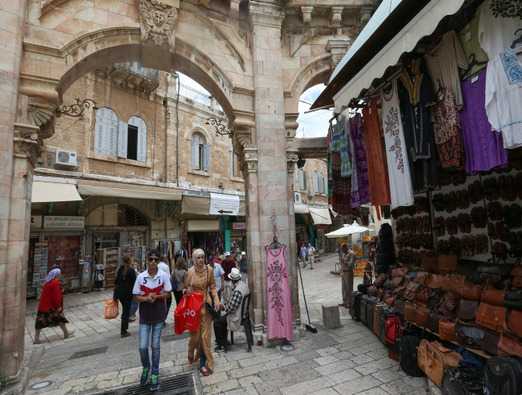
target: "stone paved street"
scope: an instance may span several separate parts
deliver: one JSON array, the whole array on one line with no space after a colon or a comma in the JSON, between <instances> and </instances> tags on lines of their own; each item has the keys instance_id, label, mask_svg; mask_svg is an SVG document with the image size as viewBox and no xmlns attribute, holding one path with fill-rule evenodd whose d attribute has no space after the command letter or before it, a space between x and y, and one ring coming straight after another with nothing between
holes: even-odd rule
<instances>
[{"instance_id":1,"label":"stone paved street","mask_svg":"<svg viewBox=\"0 0 522 395\"><path fill-rule=\"evenodd\" d=\"M321 325L321 304L334 304L340 301L340 278L329 273L333 266L334 254L319 261L313 270L305 269L303 274L312 320L319 330L318 335L304 332L302 337L294 342L295 351L283 352L278 348L254 347L253 353L247 353L244 338L240 335L236 336L236 345L226 354L216 354L216 366L214 375L202 379L204 394L280 394L289 395L314 394L318 395L337 394L426 394L426 381L405 376L396 362L388 358L386 349L372 333L360 323L352 321L343 308L342 315L343 327L335 330L326 330ZM102 319L102 300L110 296L110 292L66 295L66 315L75 331L74 339L59 340L58 332L49 331L48 338L51 342L36 347L28 343L26 347L36 360L29 386L47 380L52 381L53 385L41 390L28 389L27 394L88 394L137 382L141 371L137 350L136 324L131 324L132 337L124 339L119 338L119 321L106 321ZM166 376L191 369L186 363L187 338L173 338L171 321L162 339L161 376ZM26 340L32 339L34 322L34 306L30 305L28 310ZM107 346L106 351L101 354L70 359L75 352L88 350ZM305 316L302 305L303 321Z\"/></svg>"}]
</instances>

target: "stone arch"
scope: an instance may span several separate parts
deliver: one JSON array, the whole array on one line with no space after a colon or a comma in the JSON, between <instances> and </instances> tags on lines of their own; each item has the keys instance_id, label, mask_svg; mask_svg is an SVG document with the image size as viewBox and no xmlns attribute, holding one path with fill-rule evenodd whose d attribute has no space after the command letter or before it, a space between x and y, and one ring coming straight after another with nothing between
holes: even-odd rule
<instances>
[{"instance_id":1,"label":"stone arch","mask_svg":"<svg viewBox=\"0 0 522 395\"><path fill-rule=\"evenodd\" d=\"M200 124L196 124L191 128L188 137L187 135L187 139L191 141L192 140L192 136L196 133L203 135L208 145L209 144L213 142L213 140L212 135L201 125Z\"/></svg>"},{"instance_id":2,"label":"stone arch","mask_svg":"<svg viewBox=\"0 0 522 395\"><path fill-rule=\"evenodd\" d=\"M60 51L65 61L65 70L59 78L57 89L60 98L72 83L85 74L97 68L130 61L139 61L146 67L170 72L175 70L187 75L197 81L215 97L229 118L233 118L233 109L231 101L232 83L223 70L208 56L189 43L177 37L174 53L169 52L166 48L146 45L141 43L140 29L136 27L119 27L102 29L82 35L64 46Z\"/></svg>"},{"instance_id":3,"label":"stone arch","mask_svg":"<svg viewBox=\"0 0 522 395\"><path fill-rule=\"evenodd\" d=\"M152 219L150 213L146 212L143 207L140 207L133 199L121 198L116 199L107 197L98 197L91 203L85 206L84 216L86 218L90 215L96 210L102 207L113 204L121 205L130 207L140 213L143 217L147 219L149 226Z\"/></svg>"},{"instance_id":4,"label":"stone arch","mask_svg":"<svg viewBox=\"0 0 522 395\"><path fill-rule=\"evenodd\" d=\"M317 57L297 71L294 78L285 94L286 113L298 113L298 104L301 94L309 88L323 82L327 82L332 70L330 54L324 54L324 55Z\"/></svg>"}]
</instances>

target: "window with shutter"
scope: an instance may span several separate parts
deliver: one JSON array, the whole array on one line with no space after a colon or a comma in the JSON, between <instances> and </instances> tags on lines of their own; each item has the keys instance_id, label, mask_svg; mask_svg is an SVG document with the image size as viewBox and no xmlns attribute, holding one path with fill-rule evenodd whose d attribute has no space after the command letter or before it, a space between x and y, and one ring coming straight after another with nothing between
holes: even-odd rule
<instances>
[{"instance_id":1,"label":"window with shutter","mask_svg":"<svg viewBox=\"0 0 522 395\"><path fill-rule=\"evenodd\" d=\"M117 115L109 108L103 107L96 110L95 139L95 152L99 154L116 156L118 147L118 137L119 121Z\"/></svg>"},{"instance_id":2,"label":"window with shutter","mask_svg":"<svg viewBox=\"0 0 522 395\"><path fill-rule=\"evenodd\" d=\"M324 187L324 194L327 195L328 195L328 181L327 177L323 177Z\"/></svg>"},{"instance_id":3,"label":"window with shutter","mask_svg":"<svg viewBox=\"0 0 522 395\"><path fill-rule=\"evenodd\" d=\"M229 152L229 177L234 177L234 153L232 149L230 149Z\"/></svg>"},{"instance_id":4,"label":"window with shutter","mask_svg":"<svg viewBox=\"0 0 522 395\"><path fill-rule=\"evenodd\" d=\"M123 158L127 158L128 135L128 126L125 122L119 121L118 130L118 157Z\"/></svg>"},{"instance_id":5,"label":"window with shutter","mask_svg":"<svg viewBox=\"0 0 522 395\"><path fill-rule=\"evenodd\" d=\"M208 144L205 144L201 145L203 148L203 159L204 157L203 163L203 167L202 167L204 171L208 172L209 170L211 155L210 145Z\"/></svg>"},{"instance_id":6,"label":"window with shutter","mask_svg":"<svg viewBox=\"0 0 522 395\"><path fill-rule=\"evenodd\" d=\"M192 142L192 151L191 149L192 158L191 156L192 162L192 169L199 169L199 139L197 135L193 135Z\"/></svg>"},{"instance_id":7,"label":"window with shutter","mask_svg":"<svg viewBox=\"0 0 522 395\"><path fill-rule=\"evenodd\" d=\"M137 128L137 160L142 162L146 162L147 156L147 128L145 123L143 119L137 116L133 116L129 119L128 124Z\"/></svg>"}]
</instances>

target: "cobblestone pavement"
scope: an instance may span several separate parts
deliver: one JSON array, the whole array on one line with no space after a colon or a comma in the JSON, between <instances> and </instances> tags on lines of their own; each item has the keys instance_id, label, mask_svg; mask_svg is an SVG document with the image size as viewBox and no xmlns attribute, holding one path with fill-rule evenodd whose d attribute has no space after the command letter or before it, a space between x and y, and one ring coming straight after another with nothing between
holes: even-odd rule
<instances>
[{"instance_id":1,"label":"cobblestone pavement","mask_svg":"<svg viewBox=\"0 0 522 395\"><path fill-rule=\"evenodd\" d=\"M244 338L239 334L235 336L236 344L228 353L215 354L216 363L214 375L201 378L204 393L233 395L266 394L298 395L359 394L371 395L402 394L425 394L427 388L425 379L406 377L395 361L388 358L386 349L372 333L360 323L351 320L343 308L341 314L343 326L335 330L326 330L320 325L322 304L337 304L340 300L340 277L330 274L336 256L332 255L324 258L314 266L314 270L304 269L303 276L312 320L319 330L318 334L306 333L294 342L295 350L286 353L278 348L254 347L253 353L247 353ZM102 301L109 296L109 292L67 295L65 299L66 315L76 332L72 339L59 340L58 332L49 334L50 343L37 346L28 343L27 350L41 356L33 369L27 393L52 395L75 394L91 394L119 386L137 383L141 369L137 349L137 324L131 324L130 331L132 336L125 339L119 338L119 320L107 321L102 319ZM172 336L172 325L168 323L162 340L160 376L164 377L191 369L186 363L187 338ZM74 353L107 346L102 354L72 358ZM28 330L25 338L33 339L34 313L27 316ZM31 386L43 381L51 381L52 385L40 390L30 390ZM301 316L305 317L303 305Z\"/></svg>"}]
</instances>

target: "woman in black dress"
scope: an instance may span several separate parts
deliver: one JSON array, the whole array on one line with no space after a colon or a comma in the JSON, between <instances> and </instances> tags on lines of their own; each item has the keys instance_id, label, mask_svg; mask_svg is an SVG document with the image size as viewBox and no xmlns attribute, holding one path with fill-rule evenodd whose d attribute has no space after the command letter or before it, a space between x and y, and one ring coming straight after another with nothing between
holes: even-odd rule
<instances>
[{"instance_id":1,"label":"woman in black dress","mask_svg":"<svg viewBox=\"0 0 522 395\"><path fill-rule=\"evenodd\" d=\"M121 336L122 338L130 336L128 330L131 305L133 296L132 293L137 274L132 266L132 258L126 255L123 259L123 265L120 266L117 273L113 298L115 300L119 300L122 305L121 324Z\"/></svg>"}]
</instances>

